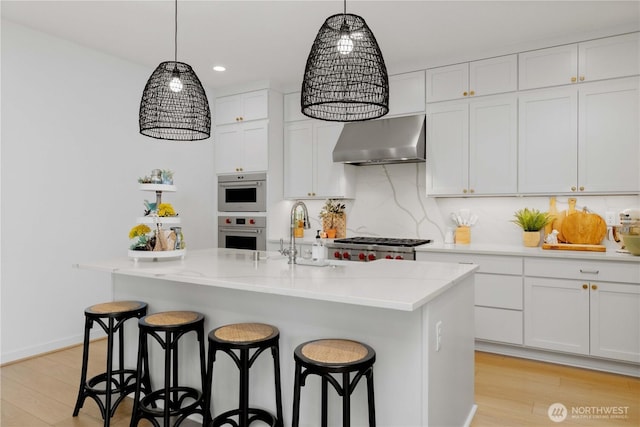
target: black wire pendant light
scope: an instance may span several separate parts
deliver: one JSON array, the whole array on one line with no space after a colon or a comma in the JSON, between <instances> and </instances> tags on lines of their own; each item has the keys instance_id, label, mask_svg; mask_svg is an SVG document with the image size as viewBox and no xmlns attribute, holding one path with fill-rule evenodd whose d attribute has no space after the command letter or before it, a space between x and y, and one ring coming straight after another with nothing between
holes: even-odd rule
<instances>
[{"instance_id":1,"label":"black wire pendant light","mask_svg":"<svg viewBox=\"0 0 640 427\"><path fill-rule=\"evenodd\" d=\"M211 125L211 114L206 94L200 81L192 68L188 64L177 61L177 0L175 0L175 14L174 61L167 61L160 63L148 80L144 89L140 106L139 119L140 133L147 136L158 139L187 141L193 141L209 138Z\"/></svg>"},{"instance_id":2,"label":"black wire pendant light","mask_svg":"<svg viewBox=\"0 0 640 427\"><path fill-rule=\"evenodd\" d=\"M362 17L346 13L346 0L344 0L344 13L328 17L317 34L307 61L301 90L301 107L303 115L322 120L344 122L370 120L387 114L389 109L389 87L387 71L381 51L373 34Z\"/></svg>"}]
</instances>

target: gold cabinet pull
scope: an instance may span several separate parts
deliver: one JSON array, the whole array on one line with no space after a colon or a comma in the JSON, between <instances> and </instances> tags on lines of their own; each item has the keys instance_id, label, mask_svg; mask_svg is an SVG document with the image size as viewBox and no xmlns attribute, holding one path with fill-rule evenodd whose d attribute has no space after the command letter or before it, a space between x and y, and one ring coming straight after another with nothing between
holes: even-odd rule
<instances>
[{"instance_id":1,"label":"gold cabinet pull","mask_svg":"<svg viewBox=\"0 0 640 427\"><path fill-rule=\"evenodd\" d=\"M471 90L469 93L470 97L471 96L475 95L475 91Z\"/></svg>"},{"instance_id":2,"label":"gold cabinet pull","mask_svg":"<svg viewBox=\"0 0 640 427\"><path fill-rule=\"evenodd\" d=\"M584 191L584 186L580 186L579 189L580 191Z\"/></svg>"},{"instance_id":3,"label":"gold cabinet pull","mask_svg":"<svg viewBox=\"0 0 640 427\"><path fill-rule=\"evenodd\" d=\"M583 284L582 287L584 289L588 289L588 285L587 284Z\"/></svg>"},{"instance_id":4,"label":"gold cabinet pull","mask_svg":"<svg viewBox=\"0 0 640 427\"><path fill-rule=\"evenodd\" d=\"M464 91L466 92L463 92L463 96L468 96L468 92Z\"/></svg>"},{"instance_id":5,"label":"gold cabinet pull","mask_svg":"<svg viewBox=\"0 0 640 427\"><path fill-rule=\"evenodd\" d=\"M466 194L468 190L467 189L463 189L463 193Z\"/></svg>"},{"instance_id":6,"label":"gold cabinet pull","mask_svg":"<svg viewBox=\"0 0 640 427\"><path fill-rule=\"evenodd\" d=\"M470 189L469 191L470 193L474 193L474 189Z\"/></svg>"},{"instance_id":7,"label":"gold cabinet pull","mask_svg":"<svg viewBox=\"0 0 640 427\"><path fill-rule=\"evenodd\" d=\"M572 186L571 189L571 191L576 191L576 187L574 186Z\"/></svg>"},{"instance_id":8,"label":"gold cabinet pull","mask_svg":"<svg viewBox=\"0 0 640 427\"><path fill-rule=\"evenodd\" d=\"M593 290L597 290L598 288L598 286L594 284L591 286L592 291Z\"/></svg>"},{"instance_id":9,"label":"gold cabinet pull","mask_svg":"<svg viewBox=\"0 0 640 427\"><path fill-rule=\"evenodd\" d=\"M580 76L580 81L584 81L585 79L585 77L584 76Z\"/></svg>"},{"instance_id":10,"label":"gold cabinet pull","mask_svg":"<svg viewBox=\"0 0 640 427\"><path fill-rule=\"evenodd\" d=\"M574 83L578 80L577 79L576 77L571 77L571 82Z\"/></svg>"}]
</instances>

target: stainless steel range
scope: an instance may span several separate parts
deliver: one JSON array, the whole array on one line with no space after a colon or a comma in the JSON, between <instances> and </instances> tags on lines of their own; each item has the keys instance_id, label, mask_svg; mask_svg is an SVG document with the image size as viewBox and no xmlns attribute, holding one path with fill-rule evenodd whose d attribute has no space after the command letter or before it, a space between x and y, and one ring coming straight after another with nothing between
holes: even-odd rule
<instances>
[{"instance_id":1,"label":"stainless steel range","mask_svg":"<svg viewBox=\"0 0 640 427\"><path fill-rule=\"evenodd\" d=\"M351 238L337 239L332 242L326 242L329 258L356 261L373 261L377 259L382 259L415 260L415 247L433 242L432 240L421 239L388 238L366 237L355 237Z\"/></svg>"}]
</instances>

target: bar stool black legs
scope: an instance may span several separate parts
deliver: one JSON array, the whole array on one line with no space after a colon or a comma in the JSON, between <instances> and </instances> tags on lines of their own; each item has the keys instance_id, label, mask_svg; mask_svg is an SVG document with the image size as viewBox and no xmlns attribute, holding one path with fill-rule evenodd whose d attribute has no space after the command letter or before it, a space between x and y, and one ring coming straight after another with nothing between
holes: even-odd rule
<instances>
[{"instance_id":1,"label":"bar stool black legs","mask_svg":"<svg viewBox=\"0 0 640 427\"><path fill-rule=\"evenodd\" d=\"M210 418L205 420L205 426L211 425L215 427L227 424L236 427L246 427L255 421L261 421L273 427L283 427L283 422L279 357L279 332L276 327L258 323L242 323L223 326L212 331L208 334L209 346L205 403L208 405L205 412L208 416L211 412L209 408L212 394L213 368L216 352L220 350L229 355L235 363L240 373L239 404L237 409L227 411L215 417L212 422ZM253 408L249 407L249 370L259 355L270 348L274 362L276 415L262 409ZM255 350L251 356L250 350ZM237 416L237 421L232 418Z\"/></svg>"},{"instance_id":2,"label":"bar stool black legs","mask_svg":"<svg viewBox=\"0 0 640 427\"><path fill-rule=\"evenodd\" d=\"M135 301L117 301L93 305L85 310L85 322L82 367L80 386L73 416L77 416L87 397L92 398L97 403L106 427L110 426L110 420L118 406L127 395L136 389L137 370L124 368L124 334L123 329L125 321L134 318L140 318L147 313L147 303ZM95 321L107 334L107 364L105 372L87 380L87 370L89 354L90 333ZM113 369L114 338L117 333L118 339L118 369ZM141 384L141 389L146 391L149 387L148 379Z\"/></svg>"},{"instance_id":3,"label":"bar stool black legs","mask_svg":"<svg viewBox=\"0 0 640 427\"><path fill-rule=\"evenodd\" d=\"M204 316L199 313L187 311L160 312L139 319L139 335L138 370L139 376L149 371L142 368L148 363L148 336L153 337L164 350L164 384L161 389L151 390L141 398L142 389L138 386L135 391L134 405L130 427L136 426L140 419L147 419L156 427L161 426L156 418L163 418L163 426L168 427L174 417L174 426L178 426L189 416L193 414L201 414L204 420L208 418L205 414L205 406L203 393L195 388L180 385L178 371L178 343L181 337L190 332L195 332L199 342L200 374L202 390L206 379L204 333Z\"/></svg>"},{"instance_id":4,"label":"bar stool black legs","mask_svg":"<svg viewBox=\"0 0 640 427\"><path fill-rule=\"evenodd\" d=\"M353 341L340 339L326 339L303 343L294 350L295 370L293 412L292 427L298 427L300 412L300 395L306 379L311 374L317 375L322 378L321 427L328 427L328 387L330 383L342 398L343 406L343 427L350 427L350 410L351 406L350 397L361 378L365 377L367 381L369 421L369 427L375 427L375 413L373 375L373 365L375 361L375 351L368 345ZM333 375L337 374L341 380L341 384ZM350 379L352 372L354 377Z\"/></svg>"}]
</instances>

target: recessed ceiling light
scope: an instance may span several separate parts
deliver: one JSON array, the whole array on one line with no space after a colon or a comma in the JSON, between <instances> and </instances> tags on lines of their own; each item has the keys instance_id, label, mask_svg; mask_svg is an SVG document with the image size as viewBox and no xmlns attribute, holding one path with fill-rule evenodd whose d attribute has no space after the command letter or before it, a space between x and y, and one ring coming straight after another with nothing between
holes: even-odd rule
<instances>
[{"instance_id":1,"label":"recessed ceiling light","mask_svg":"<svg viewBox=\"0 0 640 427\"><path fill-rule=\"evenodd\" d=\"M214 66L213 69L215 71L222 72L226 70L227 69L223 66Z\"/></svg>"}]
</instances>

